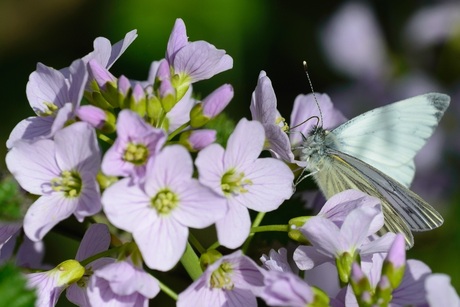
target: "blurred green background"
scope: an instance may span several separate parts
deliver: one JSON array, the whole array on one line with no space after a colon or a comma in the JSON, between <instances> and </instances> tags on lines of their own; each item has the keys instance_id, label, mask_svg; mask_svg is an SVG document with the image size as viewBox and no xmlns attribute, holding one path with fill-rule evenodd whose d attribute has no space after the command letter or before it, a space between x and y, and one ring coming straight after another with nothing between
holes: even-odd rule
<instances>
[{"instance_id":1,"label":"blurred green background","mask_svg":"<svg viewBox=\"0 0 460 307\"><path fill-rule=\"evenodd\" d=\"M316 91L328 93L335 104L349 118L380 105L434 90L452 95L452 103L436 134L417 159L418 170L413 189L433 204L447 219L440 229L416 237L415 247L408 252L408 257L423 260L435 271L449 274L458 292L460 288L460 217L458 180L460 167L459 151L460 147L459 133L460 63L460 22L458 1L377 1L367 2L333 1L324 2L306 1L221 0L181 1L136 0L132 1L34 0L0 0L0 73L2 117L0 121L1 143L5 142L12 128L22 119L33 114L28 104L25 92L26 83L37 62L60 69L91 51L93 40L99 36L107 37L113 43L123 38L126 32L137 28L139 36L110 70L116 76L123 74L133 79L146 80L150 62L164 57L167 40L176 18L184 19L190 41L205 40L226 51L234 58L234 68L196 85L195 90L204 96L223 83L231 83L235 90L235 97L227 110L232 118L250 117L249 104L260 70L265 70L272 81L278 100L279 110L288 121L294 98L300 93L309 93L310 89L304 75L302 60L308 60L310 75ZM47 239L48 246L47 259L58 262L74 255L77 244L70 242L67 249L62 247L60 235L52 234ZM0 152L3 157L7 150L2 147ZM0 166L2 171L6 168L2 159Z\"/></svg>"}]
</instances>

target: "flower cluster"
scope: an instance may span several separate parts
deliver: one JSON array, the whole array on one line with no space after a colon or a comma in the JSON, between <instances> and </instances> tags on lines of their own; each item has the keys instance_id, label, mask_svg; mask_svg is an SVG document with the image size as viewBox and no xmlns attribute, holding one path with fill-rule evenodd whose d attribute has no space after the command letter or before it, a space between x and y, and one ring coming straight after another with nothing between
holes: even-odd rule
<instances>
[{"instance_id":1,"label":"flower cluster","mask_svg":"<svg viewBox=\"0 0 460 307\"><path fill-rule=\"evenodd\" d=\"M280 225L260 225L265 214L276 210L294 194L294 172L305 167L305 161L299 161L299 144L315 122L304 120L318 115L315 100L321 104L325 129L336 126L346 120L325 94L299 95L295 101L290 125L300 128L288 134L288 126L276 108L276 97L269 78L261 71L250 105L253 120L241 118L229 133L228 140L216 141L223 128L213 124L219 115L233 98L233 87L225 83L201 100L197 100L192 85L231 68L234 60L225 52L204 41L189 42L184 22L178 18L170 35L164 58L152 63L147 81L132 80L123 75L116 77L108 70L137 36L136 31L128 32L124 39L113 45L102 36L94 41L94 51L72 63L69 67L57 70L40 63L30 77L27 86L27 98L36 115L23 120L13 129L8 140L7 167L23 189L37 197L20 221L0 225L0 261L15 257L18 266L43 270L26 274L28 286L37 292L36 306L54 306L64 290L69 301L80 306L146 306L161 290L177 301L177 306L257 306L257 299L271 306L343 306L351 304L366 306L397 304L429 305L458 303L459 299L446 276L433 273L420 261L405 259L404 237L397 233L379 234L384 222L381 201L360 191L348 190L331 197L316 216L295 218ZM86 228L75 258L66 260L53 268L41 263L44 237L72 216ZM261 257L262 267L246 255L255 232L280 230L300 244L293 250L279 249ZM157 271L172 271L180 262L194 282L179 294L155 277ZM206 236L218 239L206 249L194 229L204 229Z\"/></svg>"}]
</instances>

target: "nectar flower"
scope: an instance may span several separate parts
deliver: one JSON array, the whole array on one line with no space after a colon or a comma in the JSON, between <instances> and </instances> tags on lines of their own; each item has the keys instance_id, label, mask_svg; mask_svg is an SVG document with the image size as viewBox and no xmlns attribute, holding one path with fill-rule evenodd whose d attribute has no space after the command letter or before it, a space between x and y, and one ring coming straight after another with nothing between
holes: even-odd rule
<instances>
[{"instance_id":1,"label":"nectar flower","mask_svg":"<svg viewBox=\"0 0 460 307\"><path fill-rule=\"evenodd\" d=\"M81 261L94 255L107 250L110 245L110 234L107 225L103 224L93 224L88 229L82 239L75 258L77 261ZM100 258L85 265L85 274L77 281L66 290L66 296L69 301L81 307L84 306L91 306L87 294L87 289L89 280L96 270L108 264L112 263L116 260L112 258Z\"/></svg>"},{"instance_id":2,"label":"nectar flower","mask_svg":"<svg viewBox=\"0 0 460 307\"><path fill-rule=\"evenodd\" d=\"M248 208L261 212L268 212L276 209L293 194L292 184L294 176L288 166L279 160L272 158L258 158L262 150L265 137L263 126L258 122L242 118L228 140L226 151L219 144L212 144L199 152L195 163L198 169L200 182L226 198L230 211L220 220L216 223L219 242L229 248L235 248L241 245L250 233L250 220Z\"/></svg>"},{"instance_id":3,"label":"nectar flower","mask_svg":"<svg viewBox=\"0 0 460 307\"><path fill-rule=\"evenodd\" d=\"M89 282L87 295L91 306L118 306L122 307L137 306L148 306L148 300L154 298L160 290L158 282L154 277L127 261L121 261L109 264L95 271Z\"/></svg>"},{"instance_id":4,"label":"nectar flower","mask_svg":"<svg viewBox=\"0 0 460 307\"><path fill-rule=\"evenodd\" d=\"M147 166L144 183L133 185L128 178L122 180L114 184L104 191L102 201L104 210L109 220L119 228L131 232L137 244L148 267L164 271L171 269L179 260L185 250L189 227L198 228L204 228L211 225L217 220L223 217L227 210L225 199L200 184L197 180L192 178L193 170L193 165L191 157L184 147L176 144L163 149Z\"/></svg>"},{"instance_id":5,"label":"nectar flower","mask_svg":"<svg viewBox=\"0 0 460 307\"><path fill-rule=\"evenodd\" d=\"M209 265L203 274L183 292L179 294L177 302L178 307L190 306L191 301L196 306L218 306L235 307L246 306L248 307L257 306L256 295L260 292L263 285L263 276L260 268L248 257L243 255L240 250L221 258Z\"/></svg>"},{"instance_id":6,"label":"nectar flower","mask_svg":"<svg viewBox=\"0 0 460 307\"><path fill-rule=\"evenodd\" d=\"M358 253L362 258L365 256L370 256L375 253L387 251L393 241L395 234L389 233L373 241L369 241L368 237L372 235L382 227L384 222L380 206L376 207L371 207L363 206L353 210L349 213L340 227L330 220L321 216L317 216L309 219L301 229L304 235L312 244L312 246L301 246L297 248L294 254L294 259L297 265L300 269L307 270L325 262L336 262L340 278L343 282L347 282L351 270L351 266Z\"/></svg>"},{"instance_id":7,"label":"nectar flower","mask_svg":"<svg viewBox=\"0 0 460 307\"><path fill-rule=\"evenodd\" d=\"M156 155L164 144L166 140L165 132L161 129L154 128L148 124L137 114L129 110L123 110L118 114L117 129L117 138L112 146L105 154L102 163L102 170L104 174L112 176L129 176L139 178L144 176L148 160Z\"/></svg>"},{"instance_id":8,"label":"nectar flower","mask_svg":"<svg viewBox=\"0 0 460 307\"><path fill-rule=\"evenodd\" d=\"M41 138L50 138L59 130L63 128L67 121L75 117L75 113L79 106L81 101L88 76L85 65L80 59L73 63L69 69L70 76L67 80L62 73L52 68L39 63L37 65L37 69L30 76L26 91L30 106L38 116L27 118L18 123L13 129L7 142L7 147L11 148L17 140L23 140L32 141Z\"/></svg>"},{"instance_id":9,"label":"nectar flower","mask_svg":"<svg viewBox=\"0 0 460 307\"><path fill-rule=\"evenodd\" d=\"M208 79L219 73L232 68L233 64L233 59L222 50L218 49L214 46L204 41L188 42L185 25L182 19L177 19L170 36L167 47L166 58L169 64L173 68L174 74L173 79L176 79L175 86L178 92L178 98L181 98L190 84L202 80Z\"/></svg>"},{"instance_id":10,"label":"nectar flower","mask_svg":"<svg viewBox=\"0 0 460 307\"><path fill-rule=\"evenodd\" d=\"M36 302L36 306L47 306L51 307L55 305L62 291L69 285L80 279L84 275L85 270L77 260L67 260L58 265L57 267L49 271L37 273L27 274L26 276L28 280L28 286L36 289L38 298Z\"/></svg>"},{"instance_id":11,"label":"nectar flower","mask_svg":"<svg viewBox=\"0 0 460 307\"><path fill-rule=\"evenodd\" d=\"M59 222L74 214L78 221L83 221L84 217L96 214L101 208L99 188L96 181L96 176L100 166L100 151L94 130L87 123L77 122L57 132L53 140L43 139L34 143L22 142L17 142L7 155L6 160L8 168L22 187L30 193L42 196L31 205L24 218L24 231L31 240L38 241L42 239L47 232Z\"/></svg>"},{"instance_id":12,"label":"nectar flower","mask_svg":"<svg viewBox=\"0 0 460 307\"><path fill-rule=\"evenodd\" d=\"M264 147L269 150L274 156L287 162L292 162L294 158L288 136L286 132L288 127L283 118L277 109L277 101L275 93L270 80L266 75L265 71L261 71L259 77L257 85L252 95L250 109L253 120L257 120L263 124L265 131L267 143Z\"/></svg>"}]
</instances>

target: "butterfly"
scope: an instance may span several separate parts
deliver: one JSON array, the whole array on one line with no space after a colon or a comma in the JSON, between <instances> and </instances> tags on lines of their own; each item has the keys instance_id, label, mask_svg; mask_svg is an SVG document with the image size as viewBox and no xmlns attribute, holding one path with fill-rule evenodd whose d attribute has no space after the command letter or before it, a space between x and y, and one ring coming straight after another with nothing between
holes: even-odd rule
<instances>
[{"instance_id":1,"label":"butterfly","mask_svg":"<svg viewBox=\"0 0 460 307\"><path fill-rule=\"evenodd\" d=\"M329 198L335 194L348 189L360 190L381 200L385 220L384 231L404 234L407 247L412 247L414 243L412 231L425 231L439 227L443 222L442 216L431 206L418 195L409 189L415 172L414 157L432 134L449 105L450 99L448 95L437 93L430 93L403 100L366 112L344 123L332 130L326 130L322 126L318 117L318 123L307 136L303 136L303 141L298 147L301 151L299 160L308 162L304 172L309 174L300 176L297 183L306 177L312 176L325 196Z\"/></svg>"}]
</instances>

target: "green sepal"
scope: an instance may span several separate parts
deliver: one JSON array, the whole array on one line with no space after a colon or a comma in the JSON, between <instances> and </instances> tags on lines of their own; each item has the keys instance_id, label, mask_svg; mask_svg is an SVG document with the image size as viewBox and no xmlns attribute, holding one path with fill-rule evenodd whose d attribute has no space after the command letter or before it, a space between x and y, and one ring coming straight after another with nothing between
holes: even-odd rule
<instances>
[{"instance_id":1,"label":"green sepal","mask_svg":"<svg viewBox=\"0 0 460 307\"><path fill-rule=\"evenodd\" d=\"M311 307L326 307L330 306L330 300L327 294L323 291L316 287L311 287L314 296L313 300L314 301L306 306Z\"/></svg>"},{"instance_id":2,"label":"green sepal","mask_svg":"<svg viewBox=\"0 0 460 307\"><path fill-rule=\"evenodd\" d=\"M93 92L91 93L89 98L88 99L91 103L91 104L104 110L111 109L113 108L109 103L103 96L100 92L96 91L98 92Z\"/></svg>"},{"instance_id":3,"label":"green sepal","mask_svg":"<svg viewBox=\"0 0 460 307\"><path fill-rule=\"evenodd\" d=\"M103 190L110 186L119 180L118 179L116 176L108 176L102 173L103 172L98 172L96 179L101 189Z\"/></svg>"},{"instance_id":4,"label":"green sepal","mask_svg":"<svg viewBox=\"0 0 460 307\"><path fill-rule=\"evenodd\" d=\"M203 114L203 103L199 103L194 106L190 112L190 125L194 128L199 128L203 126L209 122L211 118L208 117Z\"/></svg>"},{"instance_id":5,"label":"green sepal","mask_svg":"<svg viewBox=\"0 0 460 307\"><path fill-rule=\"evenodd\" d=\"M176 101L180 101L184 96L190 87L191 81L189 76L182 74L176 74L172 76L171 81L172 86L176 89Z\"/></svg>"},{"instance_id":6,"label":"green sepal","mask_svg":"<svg viewBox=\"0 0 460 307\"><path fill-rule=\"evenodd\" d=\"M151 119L151 123L154 124L158 122L162 114L164 113L162 105L160 101L157 96L153 96L147 99L146 106L147 117Z\"/></svg>"},{"instance_id":7,"label":"green sepal","mask_svg":"<svg viewBox=\"0 0 460 307\"><path fill-rule=\"evenodd\" d=\"M76 260L71 259L65 261L61 263L52 270L51 269L50 273L55 273L59 274L58 279L58 285L61 286L65 285L69 285L76 282L82 278L85 272L85 268Z\"/></svg>"},{"instance_id":8,"label":"green sepal","mask_svg":"<svg viewBox=\"0 0 460 307\"><path fill-rule=\"evenodd\" d=\"M405 270L405 265L402 266L396 269L392 263L388 261L384 261L382 268L382 276L387 276L392 288L395 289L399 286L403 278Z\"/></svg>"},{"instance_id":9,"label":"green sepal","mask_svg":"<svg viewBox=\"0 0 460 307\"><path fill-rule=\"evenodd\" d=\"M210 265L222 257L222 254L216 250L212 249L207 251L200 256L200 266L204 272L209 265Z\"/></svg>"},{"instance_id":10,"label":"green sepal","mask_svg":"<svg viewBox=\"0 0 460 307\"><path fill-rule=\"evenodd\" d=\"M351 271L353 260L354 262L354 257L347 252L345 252L337 258L336 259L336 264L340 281L343 283L348 283L350 278Z\"/></svg>"},{"instance_id":11,"label":"green sepal","mask_svg":"<svg viewBox=\"0 0 460 307\"><path fill-rule=\"evenodd\" d=\"M144 98L139 101L135 101L133 96L130 96L129 101L129 109L135 112L141 117L143 118L147 113L147 100Z\"/></svg>"},{"instance_id":12,"label":"green sepal","mask_svg":"<svg viewBox=\"0 0 460 307\"><path fill-rule=\"evenodd\" d=\"M181 133L179 139L178 143L182 145L187 148L188 151L192 152L196 152L198 150L193 149L193 148L190 142L189 143L189 138L192 132L190 129L189 131L185 131Z\"/></svg>"},{"instance_id":13,"label":"green sepal","mask_svg":"<svg viewBox=\"0 0 460 307\"><path fill-rule=\"evenodd\" d=\"M119 95L118 86L116 82L108 82L104 85L105 89L100 91L102 95L108 103L114 108L118 108L119 106Z\"/></svg>"},{"instance_id":14,"label":"green sepal","mask_svg":"<svg viewBox=\"0 0 460 307\"><path fill-rule=\"evenodd\" d=\"M161 99L161 104L165 112L169 112L176 104L179 100L172 94L169 94L167 95Z\"/></svg>"}]
</instances>

